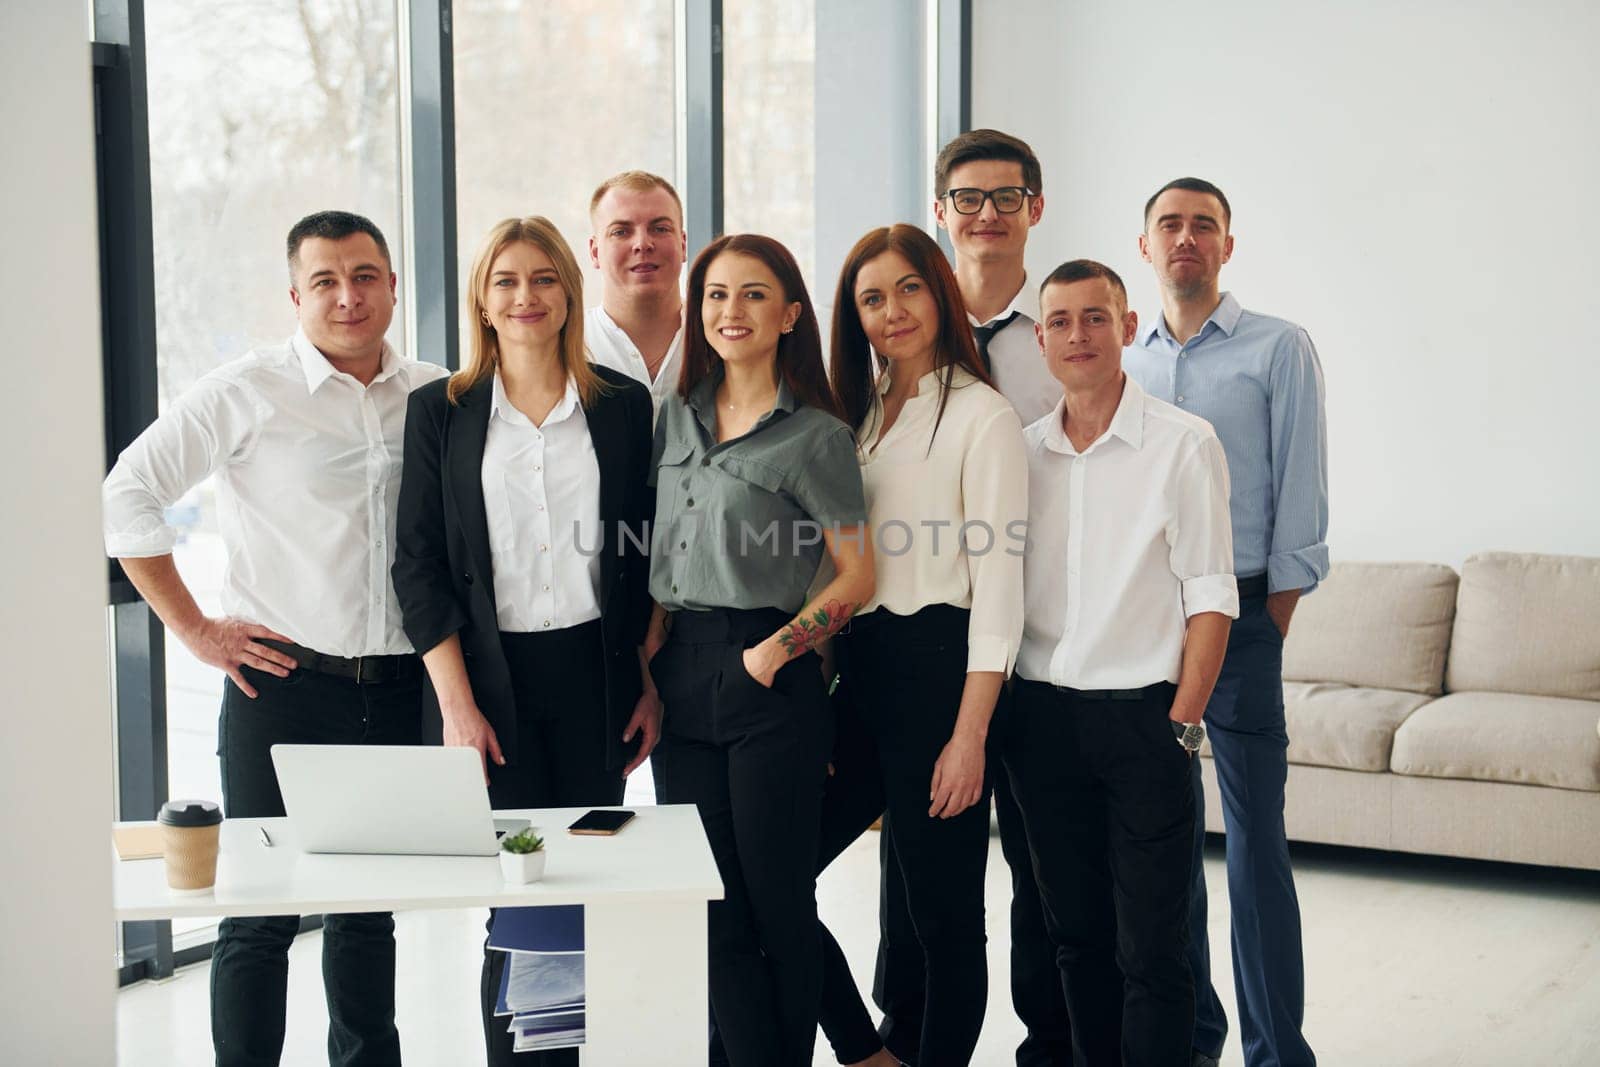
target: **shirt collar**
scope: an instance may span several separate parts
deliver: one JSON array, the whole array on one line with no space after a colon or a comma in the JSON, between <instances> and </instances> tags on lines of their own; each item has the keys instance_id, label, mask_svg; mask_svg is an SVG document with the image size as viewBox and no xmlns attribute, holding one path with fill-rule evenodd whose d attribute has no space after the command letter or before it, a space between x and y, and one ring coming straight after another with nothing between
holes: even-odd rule
<instances>
[{"instance_id":1,"label":"shirt collar","mask_svg":"<svg viewBox=\"0 0 1600 1067\"><path fill-rule=\"evenodd\" d=\"M714 426L715 406L714 394L726 374L719 359L711 372L692 389L687 398L687 404L707 431L711 432ZM760 417L752 428L751 433L758 431L778 413L792 414L800 404L780 374L774 406L770 411Z\"/></svg>"},{"instance_id":2,"label":"shirt collar","mask_svg":"<svg viewBox=\"0 0 1600 1067\"><path fill-rule=\"evenodd\" d=\"M967 317L972 326L985 326L998 320L1002 320L1014 313L1018 313L1035 323L1039 321L1039 295L1025 274L1021 287L1006 308L986 322L980 322L969 313Z\"/></svg>"},{"instance_id":3,"label":"shirt collar","mask_svg":"<svg viewBox=\"0 0 1600 1067\"><path fill-rule=\"evenodd\" d=\"M511 403L505 391L500 373L497 369L493 375L493 380L490 409L490 418L499 417L510 423L517 425L533 426L532 421ZM577 407L579 398L575 383L569 375L567 379L565 391L562 398L545 418L543 426L548 427L564 420L573 414Z\"/></svg>"},{"instance_id":4,"label":"shirt collar","mask_svg":"<svg viewBox=\"0 0 1600 1067\"><path fill-rule=\"evenodd\" d=\"M924 374L918 379L916 391L911 397L914 398L937 392L941 369L937 368ZM877 394L880 398L886 395L891 385L891 377L888 366L879 372L875 386ZM952 385L963 385L969 379L975 380L971 374L957 365L952 376Z\"/></svg>"},{"instance_id":5,"label":"shirt collar","mask_svg":"<svg viewBox=\"0 0 1600 1067\"><path fill-rule=\"evenodd\" d=\"M614 344L639 355L637 347L627 333L609 314L602 306L598 305L592 309L595 315L595 320L603 331L608 335ZM683 319L680 314L678 328L669 346L666 359L670 360L674 351L678 349L682 343L684 335Z\"/></svg>"},{"instance_id":6,"label":"shirt collar","mask_svg":"<svg viewBox=\"0 0 1600 1067\"><path fill-rule=\"evenodd\" d=\"M314 394L321 385L336 373L340 373L300 329L291 340L291 346L299 361L306 381L308 392ZM392 346L385 340L382 347L379 372L370 384L376 384L393 376L401 370L401 361Z\"/></svg>"},{"instance_id":7,"label":"shirt collar","mask_svg":"<svg viewBox=\"0 0 1600 1067\"><path fill-rule=\"evenodd\" d=\"M1224 291L1218 305L1207 319L1195 337L1203 337L1208 327L1214 324L1226 336L1232 336L1242 314L1241 305L1230 291ZM1163 314L1157 316L1152 324L1144 329L1143 336L1146 345L1160 337L1177 347L1178 343L1169 330Z\"/></svg>"},{"instance_id":8,"label":"shirt collar","mask_svg":"<svg viewBox=\"0 0 1600 1067\"><path fill-rule=\"evenodd\" d=\"M1136 450L1142 447L1146 393L1131 376L1124 374L1124 386L1118 407L1106 431L1085 453L1092 450L1100 441L1111 436L1118 437ZM1067 436L1064 427L1065 395L1052 409L1043 443L1054 451L1071 455L1079 454Z\"/></svg>"}]
</instances>

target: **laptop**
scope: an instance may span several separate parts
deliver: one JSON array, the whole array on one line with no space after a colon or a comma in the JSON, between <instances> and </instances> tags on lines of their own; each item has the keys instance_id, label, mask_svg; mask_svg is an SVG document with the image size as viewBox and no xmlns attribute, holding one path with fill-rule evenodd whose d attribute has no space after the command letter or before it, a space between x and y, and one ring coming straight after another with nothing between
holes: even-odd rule
<instances>
[{"instance_id":1,"label":"laptop","mask_svg":"<svg viewBox=\"0 0 1600 1067\"><path fill-rule=\"evenodd\" d=\"M466 747L277 744L270 747L280 789L295 841L305 853L334 853L491 856L499 852L498 835L528 826L528 819L495 820L492 816L478 752Z\"/></svg>"}]
</instances>

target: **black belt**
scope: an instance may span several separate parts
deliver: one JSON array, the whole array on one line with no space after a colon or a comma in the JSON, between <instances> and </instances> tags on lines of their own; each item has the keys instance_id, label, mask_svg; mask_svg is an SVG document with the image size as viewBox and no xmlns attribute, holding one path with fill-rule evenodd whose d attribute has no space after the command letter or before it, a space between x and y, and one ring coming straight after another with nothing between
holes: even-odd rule
<instances>
[{"instance_id":1,"label":"black belt","mask_svg":"<svg viewBox=\"0 0 1600 1067\"><path fill-rule=\"evenodd\" d=\"M1267 573L1262 573L1257 575L1236 578L1237 591L1240 598L1265 598L1269 593Z\"/></svg>"},{"instance_id":2,"label":"black belt","mask_svg":"<svg viewBox=\"0 0 1600 1067\"><path fill-rule=\"evenodd\" d=\"M1152 697L1169 693L1177 688L1171 682L1159 682L1145 687L1132 689L1110 689L1088 690L1054 685L1050 683L1018 677L1021 683L1041 686L1061 694L1088 701L1142 702Z\"/></svg>"},{"instance_id":3,"label":"black belt","mask_svg":"<svg viewBox=\"0 0 1600 1067\"><path fill-rule=\"evenodd\" d=\"M358 684L378 684L416 676L420 671L420 660L415 654L372 655L356 657L339 657L324 654L297 644L266 639L257 639L263 644L284 652L295 659L299 668L313 671L353 681Z\"/></svg>"},{"instance_id":4,"label":"black belt","mask_svg":"<svg viewBox=\"0 0 1600 1067\"><path fill-rule=\"evenodd\" d=\"M677 610L669 613L669 634L671 640L692 644L742 643L752 638L764 639L793 619L793 613L774 608L735 609L731 608L716 608L707 610Z\"/></svg>"}]
</instances>

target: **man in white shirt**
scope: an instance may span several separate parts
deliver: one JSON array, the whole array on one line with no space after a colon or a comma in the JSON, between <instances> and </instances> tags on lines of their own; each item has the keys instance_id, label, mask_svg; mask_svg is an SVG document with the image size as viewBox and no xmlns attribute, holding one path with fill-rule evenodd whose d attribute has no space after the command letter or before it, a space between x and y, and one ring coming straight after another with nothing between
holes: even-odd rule
<instances>
[{"instance_id":1,"label":"man in white shirt","mask_svg":"<svg viewBox=\"0 0 1600 1067\"><path fill-rule=\"evenodd\" d=\"M1072 1021L1076 1061L1081 1067L1188 1064L1195 996L1185 953L1195 811L1189 776L1205 707L1220 670L1238 597L1234 579L1227 468L1221 445L1209 423L1145 394L1121 369L1122 348L1133 340L1137 324L1120 277L1101 264L1079 259L1056 268L1042 286L1038 344L1064 395L1052 413L1025 430L1030 480L1029 528L1025 556L1025 623L1004 758L1024 821Z\"/></svg>"},{"instance_id":2,"label":"man in white shirt","mask_svg":"<svg viewBox=\"0 0 1600 1067\"><path fill-rule=\"evenodd\" d=\"M1060 397L1060 387L1041 362L1034 332L1038 314L1038 292L1027 283L1024 254L1029 233L1044 211L1041 164L1026 142L997 130L980 129L961 134L943 147L934 163L935 217L951 238L958 284L983 362L1000 393L1011 403L1024 427L1046 414ZM1027 1032L1015 1055L1018 1067L1046 1067L1071 1063L1071 1029L1034 879L1023 824L1003 774L993 776L994 803L1003 853L1012 875L1010 979L1012 1003ZM879 1029L886 1048L906 1062L917 1062L924 991L924 971L921 948L910 920L898 860L894 857L892 823L885 820L882 840L881 932L873 996L885 1015ZM997 744L1005 731L1007 695L1002 693L991 734Z\"/></svg>"},{"instance_id":3,"label":"man in white shirt","mask_svg":"<svg viewBox=\"0 0 1600 1067\"><path fill-rule=\"evenodd\" d=\"M200 660L226 672L218 742L225 813L229 818L283 816L284 809L269 751L277 743L420 744L421 669L404 632L390 573L407 399L412 389L446 374L443 368L402 358L383 340L394 311L396 279L382 232L362 216L329 210L303 218L288 234L290 294L301 329L286 343L257 349L205 375L124 451L103 485L106 546L167 628ZM223 919L212 960L212 1033L217 1064L276 1064L281 1056L285 1019L288 949L299 927L298 916ZM394 946L391 914L326 915L323 971L329 1010L329 1059L333 1064L398 1063L401 1051L394 1021ZM173 562L174 533L163 511L209 475L215 477L219 523L227 551L220 618L203 615Z\"/></svg>"},{"instance_id":4,"label":"man in white shirt","mask_svg":"<svg viewBox=\"0 0 1600 1067\"><path fill-rule=\"evenodd\" d=\"M593 361L633 377L650 390L657 415L665 397L677 389L682 341L683 304L679 284L687 249L681 202L674 188L664 178L634 169L610 177L599 186L591 198L590 213L594 230L588 244L592 264L601 272L601 305L586 311L585 338Z\"/></svg>"}]
</instances>

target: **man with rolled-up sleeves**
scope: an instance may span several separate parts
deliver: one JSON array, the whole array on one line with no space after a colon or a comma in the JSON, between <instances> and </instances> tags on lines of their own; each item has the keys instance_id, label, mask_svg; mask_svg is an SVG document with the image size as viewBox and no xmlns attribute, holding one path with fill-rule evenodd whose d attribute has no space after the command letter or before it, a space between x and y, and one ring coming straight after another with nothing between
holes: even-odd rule
<instances>
[{"instance_id":1,"label":"man with rolled-up sleeves","mask_svg":"<svg viewBox=\"0 0 1600 1067\"><path fill-rule=\"evenodd\" d=\"M1203 731L1199 724L1222 663L1238 601L1233 578L1227 467L1216 435L1205 421L1148 395L1121 368L1122 350L1133 338L1137 323L1120 277L1100 263L1079 259L1058 267L1043 283L1036 332L1046 366L1063 387L1055 410L1024 430L1029 472L1024 618L1004 760L1020 810L1072 1024L1073 1061L1080 1067L1171 1067L1189 1060L1195 1001L1186 951L1195 816L1190 771Z\"/></svg>"},{"instance_id":2,"label":"man with rolled-up sleeves","mask_svg":"<svg viewBox=\"0 0 1600 1067\"><path fill-rule=\"evenodd\" d=\"M299 331L287 342L254 350L204 376L126 449L104 482L105 545L167 628L200 660L227 673L217 737L226 816L271 817L285 814L269 750L274 743L419 744L422 671L404 632L390 574L407 399L412 390L445 374L444 368L400 357L384 340L395 306L396 279L384 237L373 223L358 215L330 210L309 216L291 228L286 246ZM218 1065L278 1064L284 1040L288 953L300 922L293 915L223 919L211 963L212 1038ZM395 947L390 913L326 915L322 948L330 1064L397 1064L402 1057L394 1016ZM162 512L207 476L215 476L219 523L227 551L220 618L204 616L173 563L174 534Z\"/></svg>"},{"instance_id":3,"label":"man with rolled-up sleeves","mask_svg":"<svg viewBox=\"0 0 1600 1067\"><path fill-rule=\"evenodd\" d=\"M1304 982L1301 923L1284 827L1287 744L1282 683L1282 646L1298 597L1311 592L1328 571L1328 502L1323 377L1315 348L1305 330L1287 321L1243 309L1232 294L1219 291L1219 270L1232 256L1231 207L1219 187L1192 176L1169 182L1147 202L1139 249L1161 285L1163 314L1142 327L1123 359L1128 374L1152 394L1212 423L1222 443L1230 469L1234 559L1241 605L1221 675L1205 714L1224 815L1235 987L1245 1063L1252 1067L1310 1067L1316 1059L1303 1034ZM1221 1054L1228 1023L1211 983L1203 864L1204 805L1197 765L1193 781L1198 813L1191 906L1190 961L1197 989L1194 1067L1213 1067Z\"/></svg>"}]
</instances>

